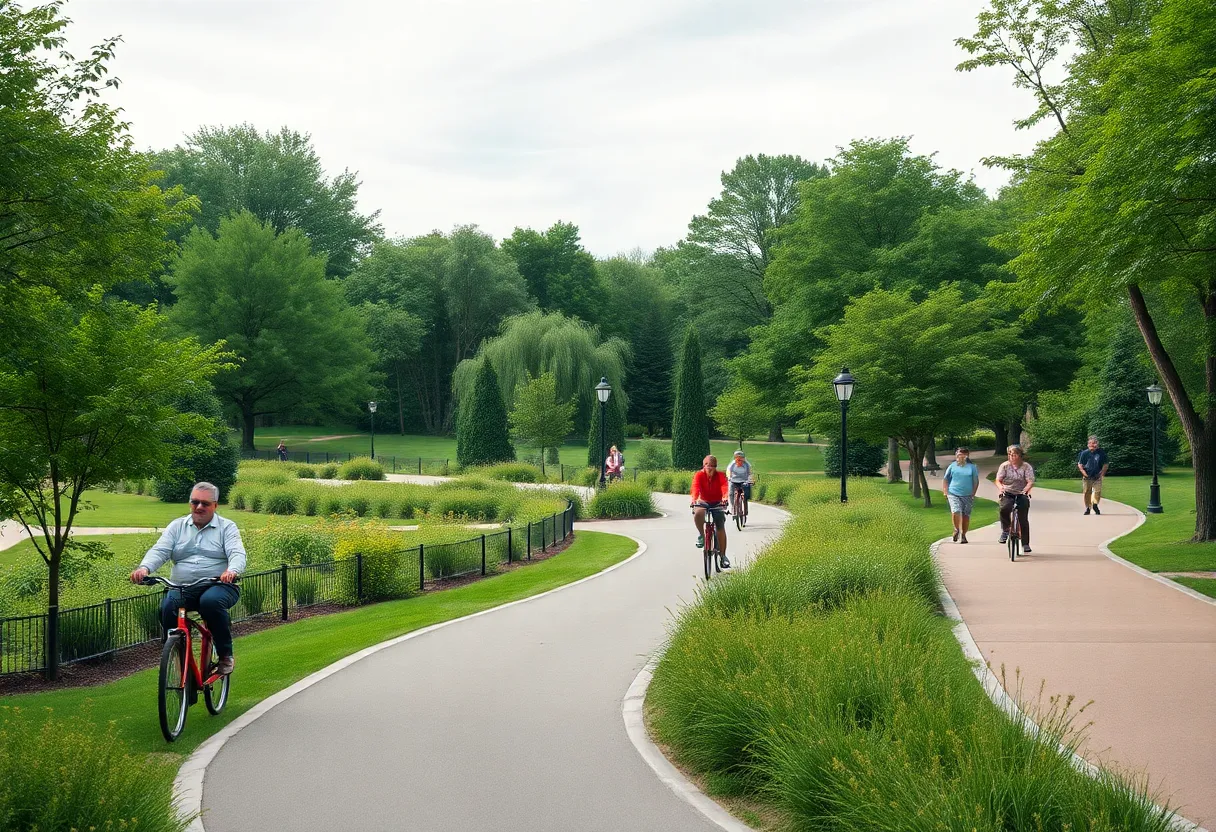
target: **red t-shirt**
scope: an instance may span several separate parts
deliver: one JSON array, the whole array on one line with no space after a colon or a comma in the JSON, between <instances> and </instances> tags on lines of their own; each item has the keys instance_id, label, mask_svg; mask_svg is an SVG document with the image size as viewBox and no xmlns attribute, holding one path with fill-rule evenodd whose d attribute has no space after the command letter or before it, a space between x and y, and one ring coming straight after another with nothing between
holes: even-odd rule
<instances>
[{"instance_id":1,"label":"red t-shirt","mask_svg":"<svg viewBox=\"0 0 1216 832\"><path fill-rule=\"evenodd\" d=\"M703 468L695 474L692 481L691 495L694 502L698 500L712 504L726 501L728 484L725 474L719 470L715 472L712 478L708 477Z\"/></svg>"}]
</instances>

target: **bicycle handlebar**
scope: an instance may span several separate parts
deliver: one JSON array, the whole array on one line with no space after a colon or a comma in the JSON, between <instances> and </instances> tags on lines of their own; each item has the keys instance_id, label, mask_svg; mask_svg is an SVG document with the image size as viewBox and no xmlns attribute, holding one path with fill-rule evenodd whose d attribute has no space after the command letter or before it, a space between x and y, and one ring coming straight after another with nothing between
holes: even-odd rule
<instances>
[{"instance_id":1,"label":"bicycle handlebar","mask_svg":"<svg viewBox=\"0 0 1216 832\"><path fill-rule=\"evenodd\" d=\"M212 584L218 584L222 583L218 577L211 577L201 578L189 583L183 584L175 583L159 576L149 575L143 578L139 583L142 585L149 586L160 584L169 588L180 589L185 589L209 583ZM233 581L234 584L240 580L239 575Z\"/></svg>"}]
</instances>

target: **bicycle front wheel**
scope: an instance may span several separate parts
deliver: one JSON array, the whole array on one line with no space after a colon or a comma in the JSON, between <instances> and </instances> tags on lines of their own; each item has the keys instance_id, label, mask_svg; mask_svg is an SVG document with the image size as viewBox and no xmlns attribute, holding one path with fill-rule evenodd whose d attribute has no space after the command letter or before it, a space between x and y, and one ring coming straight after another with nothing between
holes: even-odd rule
<instances>
[{"instance_id":1,"label":"bicycle front wheel","mask_svg":"<svg viewBox=\"0 0 1216 832\"><path fill-rule=\"evenodd\" d=\"M215 682L204 687L204 698L207 709L211 715L218 715L223 711L229 695L231 675L223 675ZM211 654L211 669L218 663L218 655L212 645Z\"/></svg>"},{"instance_id":2,"label":"bicycle front wheel","mask_svg":"<svg viewBox=\"0 0 1216 832\"><path fill-rule=\"evenodd\" d=\"M160 665L158 703L160 725L166 741L173 742L179 737L185 727L190 699L190 679L188 671L185 639L179 634L171 634L164 643Z\"/></svg>"},{"instance_id":3,"label":"bicycle front wheel","mask_svg":"<svg viewBox=\"0 0 1216 832\"><path fill-rule=\"evenodd\" d=\"M704 575L707 582L711 576L712 567L715 556L714 549L715 531L708 523L705 528L705 538L703 550L704 556Z\"/></svg>"},{"instance_id":4,"label":"bicycle front wheel","mask_svg":"<svg viewBox=\"0 0 1216 832\"><path fill-rule=\"evenodd\" d=\"M1009 555L1011 561L1016 561L1019 553L1020 545L1020 530L1015 529L1010 532L1007 543Z\"/></svg>"}]
</instances>

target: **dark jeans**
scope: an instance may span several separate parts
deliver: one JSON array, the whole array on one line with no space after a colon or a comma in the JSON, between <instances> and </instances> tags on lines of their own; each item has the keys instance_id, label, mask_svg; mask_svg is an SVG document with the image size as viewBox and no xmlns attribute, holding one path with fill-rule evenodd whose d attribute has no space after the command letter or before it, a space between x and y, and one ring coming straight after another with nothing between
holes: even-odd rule
<instances>
[{"instance_id":1,"label":"dark jeans","mask_svg":"<svg viewBox=\"0 0 1216 832\"><path fill-rule=\"evenodd\" d=\"M732 496L736 490L742 489L746 498L750 502L752 499L752 483L740 483L730 482L730 492Z\"/></svg>"},{"instance_id":2,"label":"dark jeans","mask_svg":"<svg viewBox=\"0 0 1216 832\"><path fill-rule=\"evenodd\" d=\"M1028 516L1030 499L1024 495L1003 494L1000 498L999 509L1002 532L1008 533L1011 526L1013 510L1016 502L1020 526L1022 542L1027 547L1030 543L1030 526Z\"/></svg>"},{"instance_id":3,"label":"dark jeans","mask_svg":"<svg viewBox=\"0 0 1216 832\"><path fill-rule=\"evenodd\" d=\"M203 585L183 590L172 589L166 594L161 607L161 621L166 630L174 628L177 622L177 611L184 596L184 605L188 611L198 611L212 635L217 653L220 657L231 657L233 653L229 609L239 601L239 589L231 584Z\"/></svg>"}]
</instances>

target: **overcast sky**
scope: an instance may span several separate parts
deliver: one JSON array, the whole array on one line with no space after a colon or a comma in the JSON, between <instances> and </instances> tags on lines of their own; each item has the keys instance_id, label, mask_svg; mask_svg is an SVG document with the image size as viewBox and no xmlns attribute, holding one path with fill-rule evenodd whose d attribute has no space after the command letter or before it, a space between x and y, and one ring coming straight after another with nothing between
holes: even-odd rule
<instances>
[{"instance_id":1,"label":"overcast sky","mask_svg":"<svg viewBox=\"0 0 1216 832\"><path fill-rule=\"evenodd\" d=\"M982 156L1028 150L1035 136L1013 130L1012 120L1033 108L1002 69L955 73L963 54L952 41L974 33L978 0L241 0L70 0L71 45L79 51L113 33L124 37L113 70L123 84L108 100L123 109L140 147L170 148L200 126L249 122L264 130L286 126L308 133L330 175L347 167L359 173L361 209L379 210L387 234L410 236L473 222L500 239L520 225L544 229L558 219L579 224L586 247L598 256L673 244L719 189L719 174L742 155L791 153L822 162L854 138L911 135L914 152L937 153L940 164L970 172L993 195L1007 176L980 164Z\"/></svg>"}]
</instances>

